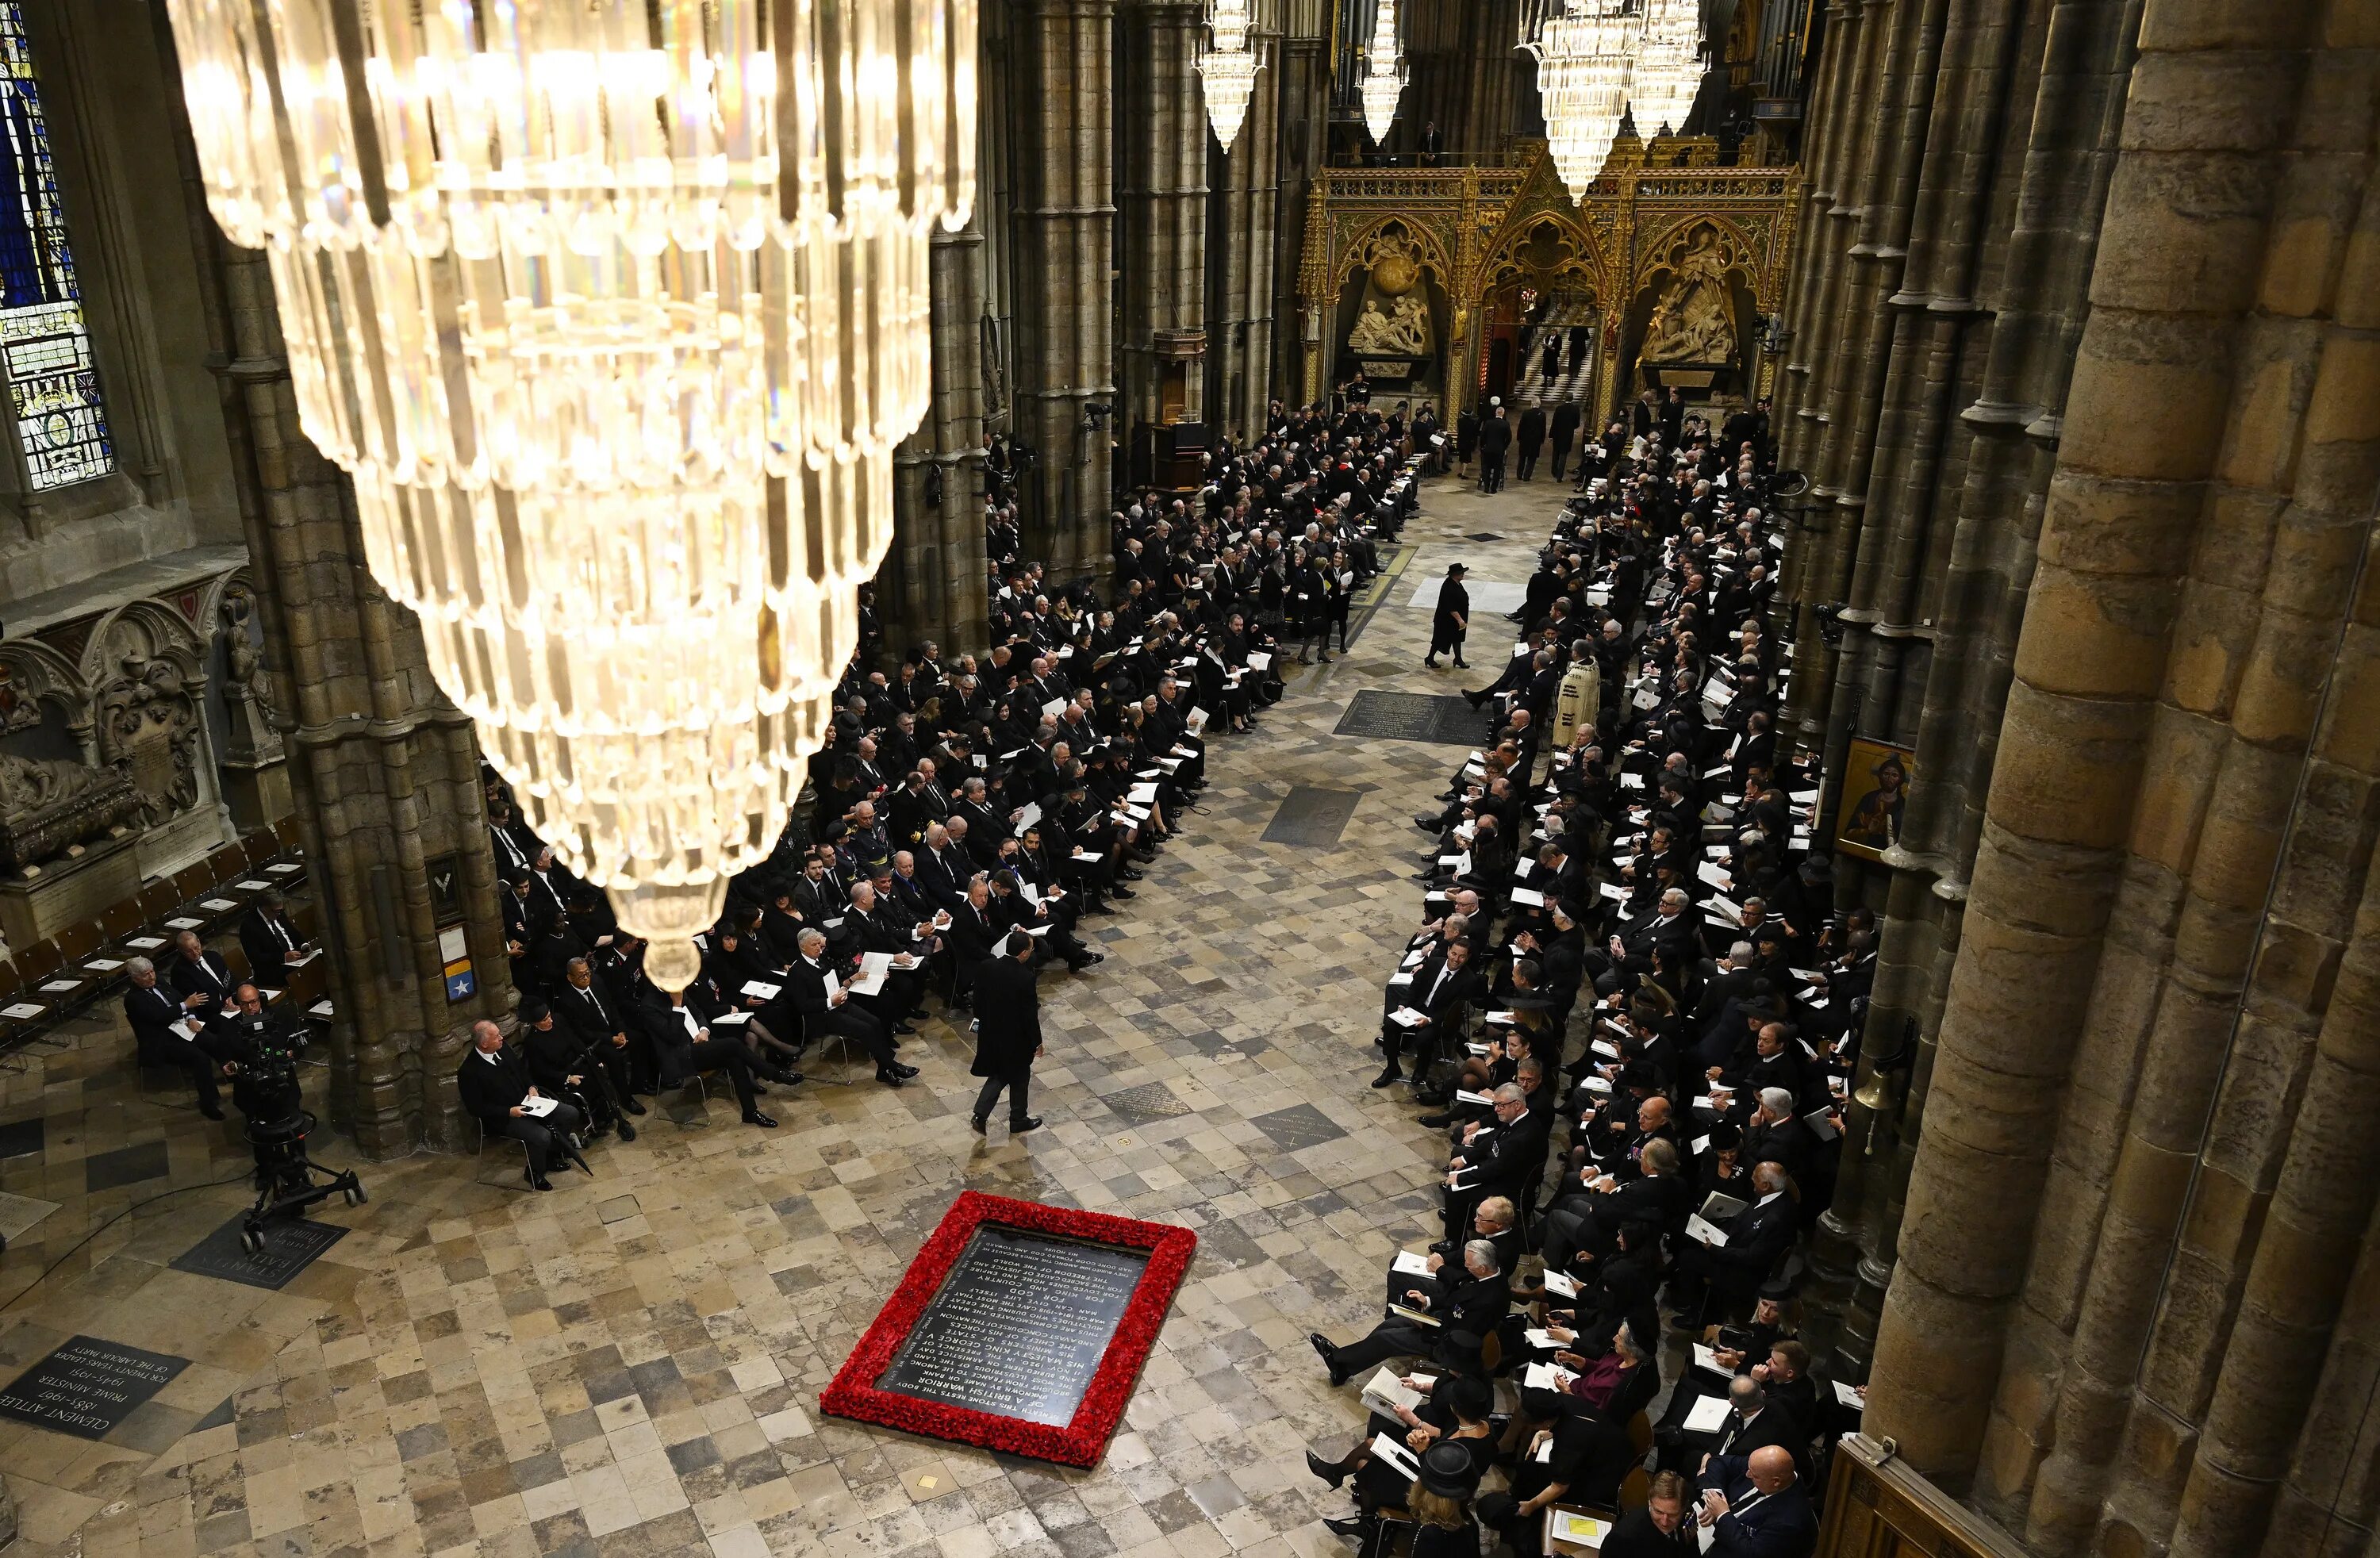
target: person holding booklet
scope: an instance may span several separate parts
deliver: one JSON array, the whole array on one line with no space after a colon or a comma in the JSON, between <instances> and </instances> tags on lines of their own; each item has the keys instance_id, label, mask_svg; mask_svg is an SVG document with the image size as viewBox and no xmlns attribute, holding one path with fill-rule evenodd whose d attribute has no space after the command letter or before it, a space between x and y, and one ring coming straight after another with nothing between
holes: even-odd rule
<instances>
[{"instance_id":1,"label":"person holding booklet","mask_svg":"<svg viewBox=\"0 0 2380 1558\"><path fill-rule=\"evenodd\" d=\"M1383 1369L1366 1387L1366 1399L1376 1414L1363 1439L1338 1461L1325 1461L1309 1450L1305 1455L1308 1471L1335 1489L1351 1483L1357 1509L1355 1516L1325 1520L1335 1534L1368 1541L1383 1508L1401 1507L1420 1519L1413 1497L1427 1488L1457 1505L1468 1503L1494 1458L1492 1413L1494 1394L1488 1381L1475 1374L1400 1379ZM1460 1451L1467 1464L1459 1467L1450 1450ZM1477 1552L1475 1526L1471 1553Z\"/></svg>"},{"instance_id":2,"label":"person holding booklet","mask_svg":"<svg viewBox=\"0 0 2380 1558\"><path fill-rule=\"evenodd\" d=\"M1475 1237L1463 1246L1463 1275L1412 1307L1390 1304L1389 1316L1362 1339L1342 1348L1319 1333L1309 1333L1309 1342L1325 1363L1334 1386L1345 1383L1354 1373L1396 1357L1430 1352L1436 1333L1457 1330L1483 1336L1495 1333L1511 1308L1511 1287L1493 1243Z\"/></svg>"},{"instance_id":3,"label":"person holding booklet","mask_svg":"<svg viewBox=\"0 0 2380 1558\"><path fill-rule=\"evenodd\" d=\"M586 1125L586 1117L570 1105L541 1094L533 1081L526 1056L507 1049L497 1024L484 1019L473 1024L473 1046L455 1074L462 1108L479 1120L485 1134L520 1140L527 1155L524 1180L536 1191L552 1190L547 1170L559 1163L572 1163L589 1173L577 1135Z\"/></svg>"}]
</instances>

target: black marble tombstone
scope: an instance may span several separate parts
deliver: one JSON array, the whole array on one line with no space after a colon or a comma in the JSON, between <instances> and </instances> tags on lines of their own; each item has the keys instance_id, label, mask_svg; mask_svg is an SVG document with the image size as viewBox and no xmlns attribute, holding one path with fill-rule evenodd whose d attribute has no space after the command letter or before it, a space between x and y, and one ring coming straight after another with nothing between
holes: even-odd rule
<instances>
[{"instance_id":1,"label":"black marble tombstone","mask_svg":"<svg viewBox=\"0 0 2380 1558\"><path fill-rule=\"evenodd\" d=\"M875 1385L879 1390L1057 1428L1071 1423L1148 1264L1150 1251L1097 1244L986 1223L978 1229Z\"/></svg>"}]
</instances>

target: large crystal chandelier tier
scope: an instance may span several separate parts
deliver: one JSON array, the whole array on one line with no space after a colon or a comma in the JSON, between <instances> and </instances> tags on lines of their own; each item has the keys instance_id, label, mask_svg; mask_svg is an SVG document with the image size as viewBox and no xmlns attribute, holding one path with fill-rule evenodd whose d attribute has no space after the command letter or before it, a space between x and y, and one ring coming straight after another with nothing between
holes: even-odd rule
<instances>
[{"instance_id":1,"label":"large crystal chandelier tier","mask_svg":"<svg viewBox=\"0 0 2380 1558\"><path fill-rule=\"evenodd\" d=\"M1648 140L1659 135L1682 133L1699 93L1704 77L1699 0L1645 0L1641 43L1633 67L1630 92L1630 113L1640 135Z\"/></svg>"},{"instance_id":2,"label":"large crystal chandelier tier","mask_svg":"<svg viewBox=\"0 0 2380 1558\"><path fill-rule=\"evenodd\" d=\"M1214 0L1208 18L1210 43L1196 61L1208 118L1217 140L1227 154L1234 144L1252 102L1259 63L1250 37L1254 23L1250 0Z\"/></svg>"},{"instance_id":3,"label":"large crystal chandelier tier","mask_svg":"<svg viewBox=\"0 0 2380 1558\"><path fill-rule=\"evenodd\" d=\"M1373 32L1360 90L1366 126L1376 146L1386 140L1393 124L1395 113L1407 79L1407 66L1398 47L1396 0L1378 0Z\"/></svg>"},{"instance_id":4,"label":"large crystal chandelier tier","mask_svg":"<svg viewBox=\"0 0 2380 1558\"><path fill-rule=\"evenodd\" d=\"M672 989L698 971L691 936L716 919L728 876L766 858L826 727L832 687L856 644L856 587L876 570L891 540L891 450L921 420L930 389L928 236L968 220L974 189L977 0L168 0L211 210L232 240L268 252L304 432L354 477L368 566L422 622L431 668L565 862L612 891L624 926L652 940L647 971Z\"/></svg>"},{"instance_id":5,"label":"large crystal chandelier tier","mask_svg":"<svg viewBox=\"0 0 2380 1558\"><path fill-rule=\"evenodd\" d=\"M1617 134L1629 91L1633 56L1629 46L1633 22L1617 0L1569 0L1568 9L1547 15L1537 34L1523 46L1537 59L1540 97L1548 129L1548 152L1560 176L1574 197L1582 199L1600 171Z\"/></svg>"},{"instance_id":6,"label":"large crystal chandelier tier","mask_svg":"<svg viewBox=\"0 0 2380 1558\"><path fill-rule=\"evenodd\" d=\"M1536 59L1542 109L1548 125L1549 153L1572 197L1583 199L1607 160L1626 113L1645 140L1683 128L1703 80L1700 0L1532 0L1520 46Z\"/></svg>"}]
</instances>

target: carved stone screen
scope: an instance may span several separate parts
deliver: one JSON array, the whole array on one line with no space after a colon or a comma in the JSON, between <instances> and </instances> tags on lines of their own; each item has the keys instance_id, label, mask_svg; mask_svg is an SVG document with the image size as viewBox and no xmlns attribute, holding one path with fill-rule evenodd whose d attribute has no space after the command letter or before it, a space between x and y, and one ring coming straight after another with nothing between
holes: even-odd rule
<instances>
[{"instance_id":1,"label":"carved stone screen","mask_svg":"<svg viewBox=\"0 0 2380 1558\"><path fill-rule=\"evenodd\" d=\"M1148 1265L1150 1250L1109 1246L987 1223L979 1225L876 1384L877 1390L1054 1427L1072 1421Z\"/></svg>"}]
</instances>

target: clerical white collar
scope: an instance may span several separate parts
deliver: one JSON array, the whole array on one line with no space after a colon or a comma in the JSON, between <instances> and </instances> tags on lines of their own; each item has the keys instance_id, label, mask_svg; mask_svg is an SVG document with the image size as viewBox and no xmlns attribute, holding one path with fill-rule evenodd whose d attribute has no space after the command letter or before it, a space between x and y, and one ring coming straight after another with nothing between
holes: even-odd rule
<instances>
[{"instance_id":1,"label":"clerical white collar","mask_svg":"<svg viewBox=\"0 0 2380 1558\"><path fill-rule=\"evenodd\" d=\"M1764 1207L1782 1196L1783 1191L1773 1191L1762 1197L1755 1203L1755 1207Z\"/></svg>"}]
</instances>

